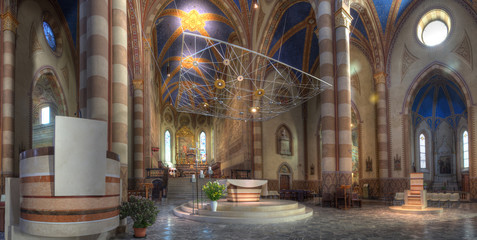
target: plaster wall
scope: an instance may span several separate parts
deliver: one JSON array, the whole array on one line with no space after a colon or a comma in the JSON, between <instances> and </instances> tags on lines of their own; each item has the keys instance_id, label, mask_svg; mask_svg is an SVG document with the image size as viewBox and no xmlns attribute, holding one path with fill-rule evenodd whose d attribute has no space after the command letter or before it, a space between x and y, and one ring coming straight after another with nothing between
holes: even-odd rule
<instances>
[{"instance_id":1,"label":"plaster wall","mask_svg":"<svg viewBox=\"0 0 477 240\"><path fill-rule=\"evenodd\" d=\"M304 145L303 147L304 139L302 111L300 105L291 110L263 123L262 127L263 161L263 175L264 179L277 180L279 167L282 163L287 163L291 168L293 175L293 180L305 180ZM292 149L292 156L285 155L281 155L277 153L276 131L282 124L287 126L291 133Z\"/></svg>"},{"instance_id":2,"label":"plaster wall","mask_svg":"<svg viewBox=\"0 0 477 240\"><path fill-rule=\"evenodd\" d=\"M376 128L376 104L374 96L376 96L372 67L367 57L357 48L351 45L350 52L350 69L352 86L351 91L351 97L353 105L356 107L358 118L359 116L358 122L359 140L358 138L360 179L377 178L378 166L377 157ZM366 171L366 159L372 159L372 171Z\"/></svg>"}]
</instances>

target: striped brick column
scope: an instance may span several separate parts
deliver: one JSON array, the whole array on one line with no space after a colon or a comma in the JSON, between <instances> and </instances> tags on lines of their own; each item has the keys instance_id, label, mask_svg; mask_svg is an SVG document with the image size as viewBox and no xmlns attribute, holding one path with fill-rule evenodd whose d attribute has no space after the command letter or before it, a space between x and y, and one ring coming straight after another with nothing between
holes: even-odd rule
<instances>
[{"instance_id":1,"label":"striped brick column","mask_svg":"<svg viewBox=\"0 0 477 240\"><path fill-rule=\"evenodd\" d=\"M13 176L14 145L14 78L15 48L16 30L18 22L10 11L8 11L1 15L3 32L3 67L2 102L2 171L2 179Z\"/></svg>"},{"instance_id":2,"label":"striped brick column","mask_svg":"<svg viewBox=\"0 0 477 240\"><path fill-rule=\"evenodd\" d=\"M86 65L87 57L87 31L86 33L88 16L87 7L87 0L79 0L79 27L78 25L79 31L79 109L82 117L86 117L86 112L87 104L86 106L87 92L87 63Z\"/></svg>"},{"instance_id":3,"label":"striped brick column","mask_svg":"<svg viewBox=\"0 0 477 240\"><path fill-rule=\"evenodd\" d=\"M120 156L121 169L122 191L123 193L127 193L127 185L128 179L127 175L128 161L128 140L127 136L128 126L128 93L127 50L127 5L125 0L113 0L113 8L112 12L113 16L112 30L113 38L113 74L112 85L113 89L112 108L112 125L112 151L116 153ZM127 201L127 194L123 194L122 201Z\"/></svg>"},{"instance_id":4,"label":"striped brick column","mask_svg":"<svg viewBox=\"0 0 477 240\"><path fill-rule=\"evenodd\" d=\"M143 125L144 119L144 108L143 81L144 80L140 79L133 80L134 90L134 96L133 100L134 108L133 118L134 126L134 164L133 162L134 170L134 177L136 183L140 183L144 178L144 161L143 159L144 155L144 151L143 147L144 143L143 139L144 133Z\"/></svg>"},{"instance_id":5,"label":"striped brick column","mask_svg":"<svg viewBox=\"0 0 477 240\"><path fill-rule=\"evenodd\" d=\"M337 84L338 116L338 121L339 143L338 147L339 161L339 181L340 185L350 185L352 180L351 178L352 170L352 156L351 152L352 148L351 127L351 96L350 73L350 65L349 28L352 18L349 13L349 7L344 0L335 12L336 44Z\"/></svg>"},{"instance_id":6,"label":"striped brick column","mask_svg":"<svg viewBox=\"0 0 477 240\"><path fill-rule=\"evenodd\" d=\"M109 5L108 0L91 0L86 2L87 20L86 38L87 42L86 61L87 71L86 69L87 79L86 103L87 107L86 112L86 118L107 121L108 121L109 109L108 111L109 68L109 13L108 9Z\"/></svg>"},{"instance_id":7,"label":"striped brick column","mask_svg":"<svg viewBox=\"0 0 477 240\"><path fill-rule=\"evenodd\" d=\"M389 177L388 170L388 153L387 132L386 109L386 95L385 82L386 74L383 72L381 72L374 75L376 94L377 92L378 99L376 107L377 113L377 138L378 149L379 178L385 178Z\"/></svg>"},{"instance_id":8,"label":"striped brick column","mask_svg":"<svg viewBox=\"0 0 477 240\"><path fill-rule=\"evenodd\" d=\"M253 153L254 167L253 165L254 172L253 176L257 179L262 179L263 177L263 158L262 151L263 153L262 146L262 122L254 122L252 123L253 129L252 128L253 134Z\"/></svg>"},{"instance_id":9,"label":"striped brick column","mask_svg":"<svg viewBox=\"0 0 477 240\"><path fill-rule=\"evenodd\" d=\"M320 97L321 103L321 140L322 146L321 161L322 171L323 193L333 193L335 190L337 180L336 179L336 159L335 130L335 109L334 90L330 88L321 93ZM332 14L332 0L320 0L318 3L317 24L319 33L320 66L320 78L329 83L333 84L334 79L333 40L333 32L332 23L333 19Z\"/></svg>"}]
</instances>

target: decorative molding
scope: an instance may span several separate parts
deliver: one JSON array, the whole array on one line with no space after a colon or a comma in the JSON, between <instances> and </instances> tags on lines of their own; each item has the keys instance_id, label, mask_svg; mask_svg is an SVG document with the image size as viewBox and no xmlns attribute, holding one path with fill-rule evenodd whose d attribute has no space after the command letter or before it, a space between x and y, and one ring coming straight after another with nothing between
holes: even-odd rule
<instances>
[{"instance_id":1,"label":"decorative molding","mask_svg":"<svg viewBox=\"0 0 477 240\"><path fill-rule=\"evenodd\" d=\"M472 49L471 45L467 32L464 32L464 35L463 39L460 44L456 46L456 48L452 51L460 57L473 69L473 63L472 59L473 59L472 53Z\"/></svg>"},{"instance_id":2,"label":"decorative molding","mask_svg":"<svg viewBox=\"0 0 477 240\"><path fill-rule=\"evenodd\" d=\"M62 69L61 67L61 71L62 73L64 78L65 84L68 90L69 90L69 71L67 66L65 65Z\"/></svg>"},{"instance_id":3,"label":"decorative molding","mask_svg":"<svg viewBox=\"0 0 477 240\"><path fill-rule=\"evenodd\" d=\"M2 29L3 31L8 30L14 32L12 33L16 33L16 30L19 23L13 14L9 11L7 11L1 15L2 23Z\"/></svg>"},{"instance_id":4,"label":"decorative molding","mask_svg":"<svg viewBox=\"0 0 477 240\"><path fill-rule=\"evenodd\" d=\"M381 84L385 84L386 82L386 78L387 74L383 72L375 73L373 77L375 81L375 85Z\"/></svg>"},{"instance_id":5,"label":"decorative molding","mask_svg":"<svg viewBox=\"0 0 477 240\"><path fill-rule=\"evenodd\" d=\"M41 51L42 49L42 47L39 41L38 35L36 33L36 29L34 24L31 29L31 54L35 53L37 51Z\"/></svg>"},{"instance_id":6,"label":"decorative molding","mask_svg":"<svg viewBox=\"0 0 477 240\"><path fill-rule=\"evenodd\" d=\"M413 55L408 49L406 45L404 45L404 48L402 56L401 71L401 81L402 81L409 68L415 61L419 59L419 58Z\"/></svg>"},{"instance_id":7,"label":"decorative molding","mask_svg":"<svg viewBox=\"0 0 477 240\"><path fill-rule=\"evenodd\" d=\"M135 79L132 81L134 88L134 90L143 90L143 87L144 83L142 79Z\"/></svg>"},{"instance_id":8,"label":"decorative molding","mask_svg":"<svg viewBox=\"0 0 477 240\"><path fill-rule=\"evenodd\" d=\"M355 70L354 72L351 76L351 86L355 88L358 92L360 96L361 94L360 81L358 73Z\"/></svg>"},{"instance_id":9,"label":"decorative molding","mask_svg":"<svg viewBox=\"0 0 477 240\"><path fill-rule=\"evenodd\" d=\"M353 18L352 17L345 9L341 8L337 10L335 14L335 28L344 27L348 29L349 30Z\"/></svg>"}]
</instances>

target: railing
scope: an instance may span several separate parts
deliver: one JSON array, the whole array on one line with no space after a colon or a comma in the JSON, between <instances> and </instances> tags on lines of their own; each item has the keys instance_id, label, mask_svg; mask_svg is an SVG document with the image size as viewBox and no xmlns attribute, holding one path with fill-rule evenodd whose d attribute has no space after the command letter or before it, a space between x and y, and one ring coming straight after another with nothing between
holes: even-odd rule
<instances>
[{"instance_id":1,"label":"railing","mask_svg":"<svg viewBox=\"0 0 477 240\"><path fill-rule=\"evenodd\" d=\"M164 168L146 168L146 179L153 178L157 178L164 177L165 173L166 175L168 170Z\"/></svg>"}]
</instances>

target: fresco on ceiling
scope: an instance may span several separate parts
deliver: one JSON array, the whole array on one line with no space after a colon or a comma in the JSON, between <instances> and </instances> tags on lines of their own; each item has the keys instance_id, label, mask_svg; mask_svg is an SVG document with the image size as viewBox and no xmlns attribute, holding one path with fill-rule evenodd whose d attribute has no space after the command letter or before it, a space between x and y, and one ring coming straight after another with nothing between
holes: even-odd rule
<instances>
[{"instance_id":1,"label":"fresco on ceiling","mask_svg":"<svg viewBox=\"0 0 477 240\"><path fill-rule=\"evenodd\" d=\"M164 102L169 102L174 103L178 93L178 87L182 37L182 32L187 31L222 40L227 41L232 33L235 32L233 25L225 14L213 3L209 1L195 0L177 0L170 3L160 15L156 22L157 46L157 59L161 72L162 87L161 92ZM214 68L220 67L211 63L215 61L214 56L202 56L199 62L205 62L210 64L210 72L214 72ZM205 47L207 43L201 42L188 43L189 45L198 44ZM206 75L208 74L198 71L198 75ZM195 59L191 59L188 62L192 63Z\"/></svg>"},{"instance_id":2,"label":"fresco on ceiling","mask_svg":"<svg viewBox=\"0 0 477 240\"><path fill-rule=\"evenodd\" d=\"M412 107L413 124L416 126L423 121L427 123L431 129L435 130L441 122L446 122L455 129L462 118L467 119L467 112L464 95L458 86L453 82L439 75L435 75L429 79L427 83L423 85L416 95Z\"/></svg>"},{"instance_id":3,"label":"fresco on ceiling","mask_svg":"<svg viewBox=\"0 0 477 240\"><path fill-rule=\"evenodd\" d=\"M319 47L317 33L316 35L317 29L315 14L310 4L306 2L300 2L291 6L283 13L271 39L268 52L268 56L272 57L289 65L307 72L313 72L317 66L319 54Z\"/></svg>"}]
</instances>

